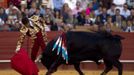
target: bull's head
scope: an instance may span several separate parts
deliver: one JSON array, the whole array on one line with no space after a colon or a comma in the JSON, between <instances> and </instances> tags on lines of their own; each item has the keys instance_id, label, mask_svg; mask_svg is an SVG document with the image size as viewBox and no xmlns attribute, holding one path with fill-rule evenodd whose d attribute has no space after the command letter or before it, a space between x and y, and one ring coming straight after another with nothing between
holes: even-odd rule
<instances>
[{"instance_id":1,"label":"bull's head","mask_svg":"<svg viewBox=\"0 0 134 75\"><path fill-rule=\"evenodd\" d=\"M43 57L41 59L42 64L48 69L49 69L52 64L51 56L50 58L49 55L43 53Z\"/></svg>"},{"instance_id":2,"label":"bull's head","mask_svg":"<svg viewBox=\"0 0 134 75\"><path fill-rule=\"evenodd\" d=\"M43 58L41 58L41 61L43 65L47 68L48 71L54 63L55 59L47 54L43 54ZM57 67L55 67L52 69L52 73L56 71L57 69Z\"/></svg>"},{"instance_id":3,"label":"bull's head","mask_svg":"<svg viewBox=\"0 0 134 75\"><path fill-rule=\"evenodd\" d=\"M56 40L51 40L47 45L43 53L42 52L41 62L47 69L48 71L50 69L56 60L58 60L59 55L58 57L57 55L57 51L55 50L56 51L52 51L53 46ZM55 72L57 69L58 68L55 66L52 71L53 72ZM58 66L59 62L58 62L57 66ZM61 61L60 59L59 61Z\"/></svg>"}]
</instances>

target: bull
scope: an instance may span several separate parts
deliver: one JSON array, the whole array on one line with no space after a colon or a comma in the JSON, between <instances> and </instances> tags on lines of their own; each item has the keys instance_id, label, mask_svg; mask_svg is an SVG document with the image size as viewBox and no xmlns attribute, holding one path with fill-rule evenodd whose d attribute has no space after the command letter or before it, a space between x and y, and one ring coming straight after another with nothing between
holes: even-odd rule
<instances>
[{"instance_id":1,"label":"bull","mask_svg":"<svg viewBox=\"0 0 134 75\"><path fill-rule=\"evenodd\" d=\"M97 32L84 32L76 31L78 32L73 31L69 31L65 33L66 40L66 44L68 55L68 65L74 65L75 70L80 74L78 75L84 75L80 68L80 62L83 61L90 60L96 62L97 64L101 64L98 61L102 59L104 62L105 68L101 75L105 75L114 67L116 67L118 70L118 75L122 75L123 66L121 62L119 61L120 55L121 57L122 47L121 40L124 39L124 38L118 35L112 35L111 33L107 32L101 32L103 31ZM43 53L42 52L41 62L47 69L48 70L46 74L46 75L50 75L55 72L56 72L57 68L62 64L66 64L65 60L62 57L62 53L60 52L58 56L57 53L57 47L56 50L52 51L54 43L55 43L58 38L54 38L56 39L51 40L47 45Z\"/></svg>"}]
</instances>

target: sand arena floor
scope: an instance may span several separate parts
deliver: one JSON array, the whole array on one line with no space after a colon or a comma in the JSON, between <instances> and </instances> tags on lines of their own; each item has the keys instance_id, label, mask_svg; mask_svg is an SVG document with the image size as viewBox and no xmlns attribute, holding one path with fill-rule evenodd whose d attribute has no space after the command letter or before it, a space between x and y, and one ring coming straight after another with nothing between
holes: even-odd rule
<instances>
[{"instance_id":1,"label":"sand arena floor","mask_svg":"<svg viewBox=\"0 0 134 75\"><path fill-rule=\"evenodd\" d=\"M58 70L57 72L52 75L78 75L78 73L74 70ZM20 74L15 71L11 69L7 69L9 70L0 70L0 75L22 75ZM86 74L84 75L101 75L99 74L103 71L93 71L89 70L91 71L86 70L82 71ZM134 71L125 71L124 70L123 75L134 75ZM118 75L117 72L118 71L111 71L106 75ZM46 71L41 69L39 73L39 75L45 75L45 73Z\"/></svg>"}]
</instances>

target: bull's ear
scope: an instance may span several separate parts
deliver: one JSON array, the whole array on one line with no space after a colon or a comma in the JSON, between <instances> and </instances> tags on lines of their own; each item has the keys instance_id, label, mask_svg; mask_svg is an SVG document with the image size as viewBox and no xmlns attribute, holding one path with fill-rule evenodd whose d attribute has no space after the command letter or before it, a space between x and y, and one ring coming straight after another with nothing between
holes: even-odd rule
<instances>
[{"instance_id":1,"label":"bull's ear","mask_svg":"<svg viewBox=\"0 0 134 75\"><path fill-rule=\"evenodd\" d=\"M114 39L115 38L122 40L125 39L125 38L119 35L114 35Z\"/></svg>"}]
</instances>

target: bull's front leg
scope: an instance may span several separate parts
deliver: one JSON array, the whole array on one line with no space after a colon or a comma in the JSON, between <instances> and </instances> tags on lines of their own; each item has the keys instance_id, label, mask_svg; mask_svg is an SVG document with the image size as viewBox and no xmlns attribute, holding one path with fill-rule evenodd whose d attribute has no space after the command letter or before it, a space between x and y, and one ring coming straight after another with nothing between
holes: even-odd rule
<instances>
[{"instance_id":1,"label":"bull's front leg","mask_svg":"<svg viewBox=\"0 0 134 75\"><path fill-rule=\"evenodd\" d=\"M46 72L46 75L50 75L58 70L56 69L51 69L53 70L48 70L48 72Z\"/></svg>"},{"instance_id":2,"label":"bull's front leg","mask_svg":"<svg viewBox=\"0 0 134 75\"><path fill-rule=\"evenodd\" d=\"M113 64L111 63L112 62L106 59L104 59L105 69L104 70L101 74L101 75L105 75L113 68Z\"/></svg>"},{"instance_id":3,"label":"bull's front leg","mask_svg":"<svg viewBox=\"0 0 134 75\"><path fill-rule=\"evenodd\" d=\"M57 71L58 66L62 65L61 64L61 60L60 62L59 57L51 66L48 70L48 73L47 71L46 75L50 75L55 72Z\"/></svg>"},{"instance_id":4,"label":"bull's front leg","mask_svg":"<svg viewBox=\"0 0 134 75\"><path fill-rule=\"evenodd\" d=\"M50 75L52 74L47 72L45 75Z\"/></svg>"},{"instance_id":5,"label":"bull's front leg","mask_svg":"<svg viewBox=\"0 0 134 75\"><path fill-rule=\"evenodd\" d=\"M80 67L80 63L76 63L75 62L74 67L79 74L79 75L83 75L85 74L81 71Z\"/></svg>"},{"instance_id":6,"label":"bull's front leg","mask_svg":"<svg viewBox=\"0 0 134 75\"><path fill-rule=\"evenodd\" d=\"M57 67L59 66L55 61L55 64L54 62L48 70L48 72L46 72L46 75L51 75L53 73L57 71Z\"/></svg>"}]
</instances>

